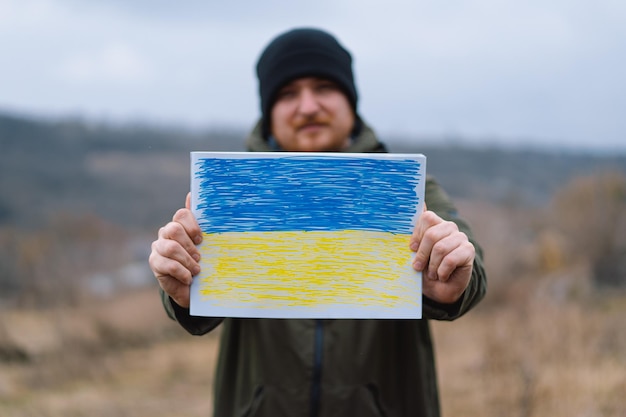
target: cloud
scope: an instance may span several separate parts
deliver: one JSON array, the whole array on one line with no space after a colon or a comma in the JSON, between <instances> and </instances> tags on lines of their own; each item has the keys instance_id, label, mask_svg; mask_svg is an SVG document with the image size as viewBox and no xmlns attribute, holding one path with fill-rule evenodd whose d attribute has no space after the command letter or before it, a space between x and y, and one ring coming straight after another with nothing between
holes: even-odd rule
<instances>
[{"instance_id":1,"label":"cloud","mask_svg":"<svg viewBox=\"0 0 626 417\"><path fill-rule=\"evenodd\" d=\"M135 49L129 45L123 44L109 44L96 51L91 51L64 59L57 68L57 73L61 80L71 83L82 83L139 84L154 82L155 75L152 69L153 65Z\"/></svg>"}]
</instances>

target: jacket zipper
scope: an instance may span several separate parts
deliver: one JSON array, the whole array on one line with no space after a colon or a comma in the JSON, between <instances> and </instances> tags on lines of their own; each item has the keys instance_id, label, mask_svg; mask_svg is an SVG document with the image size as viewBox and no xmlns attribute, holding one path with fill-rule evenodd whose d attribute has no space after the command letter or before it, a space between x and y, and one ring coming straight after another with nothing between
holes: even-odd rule
<instances>
[{"instance_id":1,"label":"jacket zipper","mask_svg":"<svg viewBox=\"0 0 626 417\"><path fill-rule=\"evenodd\" d=\"M323 321L320 319L316 319L315 322L314 343L313 372L313 378L311 388L311 410L310 417L316 417L319 415L319 409L321 397L321 378L323 355Z\"/></svg>"}]
</instances>

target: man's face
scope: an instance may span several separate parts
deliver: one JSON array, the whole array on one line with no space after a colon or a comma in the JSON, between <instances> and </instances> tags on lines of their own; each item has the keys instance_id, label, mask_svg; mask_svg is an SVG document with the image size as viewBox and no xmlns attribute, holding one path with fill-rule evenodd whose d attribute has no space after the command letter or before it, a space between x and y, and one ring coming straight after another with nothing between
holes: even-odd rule
<instances>
[{"instance_id":1,"label":"man's face","mask_svg":"<svg viewBox=\"0 0 626 417\"><path fill-rule=\"evenodd\" d=\"M355 115L347 98L335 83L325 79L310 77L296 79L279 90L276 101L271 110L271 132L283 150L294 152L327 152L340 151L349 145L351 132L355 122Z\"/></svg>"}]
</instances>

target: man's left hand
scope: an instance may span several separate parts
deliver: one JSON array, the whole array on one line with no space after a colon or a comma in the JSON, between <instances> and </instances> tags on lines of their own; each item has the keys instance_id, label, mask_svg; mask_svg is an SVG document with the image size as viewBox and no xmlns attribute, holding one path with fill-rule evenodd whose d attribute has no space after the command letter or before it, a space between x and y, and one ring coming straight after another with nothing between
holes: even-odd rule
<instances>
[{"instance_id":1,"label":"man's left hand","mask_svg":"<svg viewBox=\"0 0 626 417\"><path fill-rule=\"evenodd\" d=\"M434 301L445 304L452 304L459 299L467 287L471 277L475 253L475 249L473 245L468 239L467 235L460 231L454 222L444 220L433 212L425 210L420 216L413 232L410 242L410 249L416 253L413 263L414 270L422 272L422 294Z\"/></svg>"}]
</instances>

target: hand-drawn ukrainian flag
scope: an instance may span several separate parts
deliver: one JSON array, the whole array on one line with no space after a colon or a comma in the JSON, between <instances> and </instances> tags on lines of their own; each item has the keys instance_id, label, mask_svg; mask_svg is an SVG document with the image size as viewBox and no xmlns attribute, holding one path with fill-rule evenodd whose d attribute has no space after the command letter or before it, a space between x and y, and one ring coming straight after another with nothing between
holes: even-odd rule
<instances>
[{"instance_id":1,"label":"hand-drawn ukrainian flag","mask_svg":"<svg viewBox=\"0 0 626 417\"><path fill-rule=\"evenodd\" d=\"M228 153L192 152L192 208L203 232L204 241L200 247L202 272L192 283L191 315L230 317L314 318L421 318L421 275L411 268L412 253L408 247L415 219L422 209L425 177L425 156L416 154L258 153Z\"/></svg>"}]
</instances>

